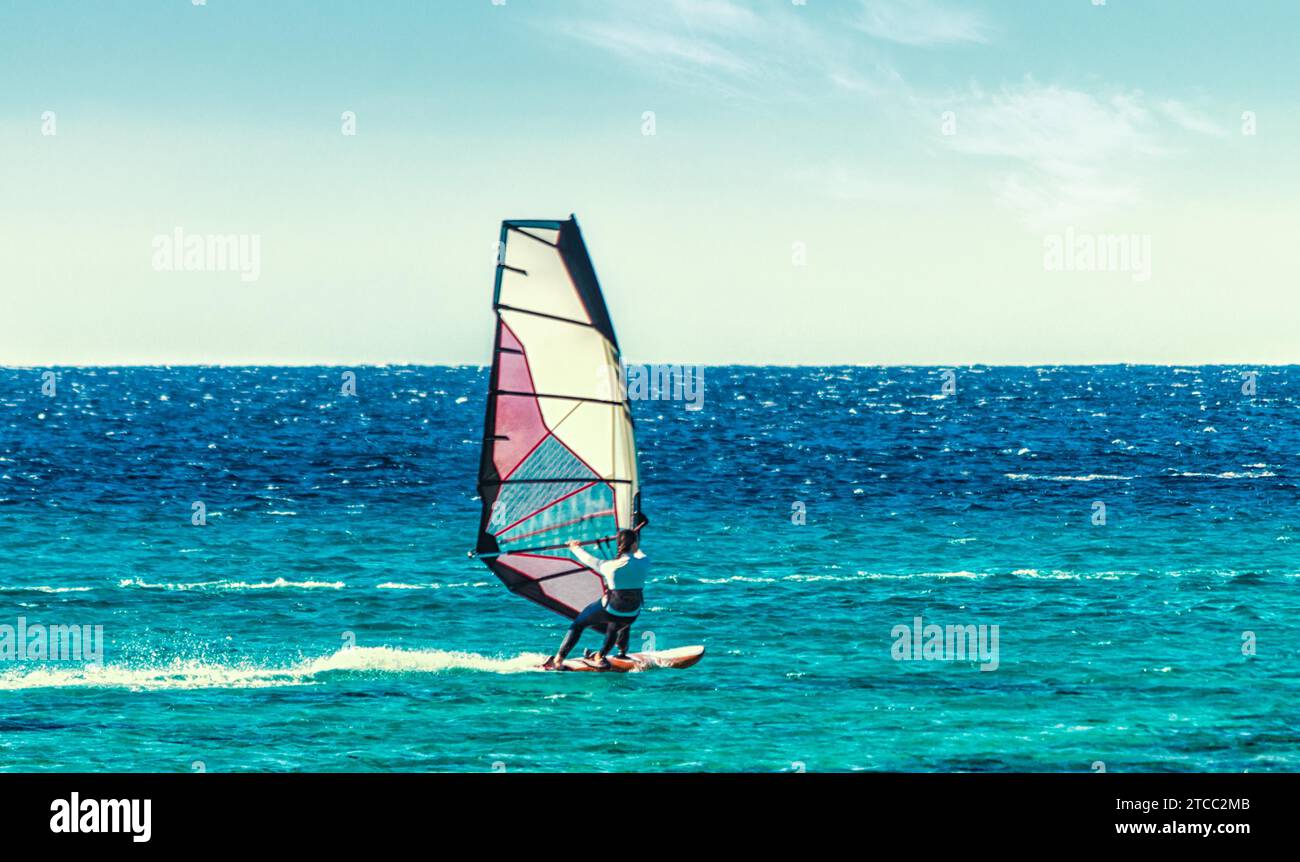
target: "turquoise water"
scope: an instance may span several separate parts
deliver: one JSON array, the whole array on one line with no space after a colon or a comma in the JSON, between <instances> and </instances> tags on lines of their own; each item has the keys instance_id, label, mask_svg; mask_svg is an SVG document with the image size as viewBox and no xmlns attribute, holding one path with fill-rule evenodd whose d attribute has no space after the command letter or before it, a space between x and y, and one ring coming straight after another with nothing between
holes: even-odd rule
<instances>
[{"instance_id":1,"label":"turquoise water","mask_svg":"<svg viewBox=\"0 0 1300 862\"><path fill-rule=\"evenodd\" d=\"M667 400L635 403L654 576L635 637L642 646L707 645L696 668L629 675L547 674L532 669L560 640L566 621L508 593L479 562L467 558L479 516L474 487L486 374L475 368L359 368L356 397L338 394L344 369L61 369L50 397L37 370L0 369L0 624L103 625L103 661L0 661L0 770L1065 770L1300 770L1300 628L1295 621L1300 521L1300 367L1259 369L1254 395L1242 393L1244 368L1105 367L956 369L955 392L945 395L941 368L707 368L703 410ZM895 661L892 631L919 616L928 624L999 626L996 671L969 660ZM207 525L191 525L193 502L206 504ZM1243 633L1254 633L1255 655L1243 655Z\"/></svg>"}]
</instances>

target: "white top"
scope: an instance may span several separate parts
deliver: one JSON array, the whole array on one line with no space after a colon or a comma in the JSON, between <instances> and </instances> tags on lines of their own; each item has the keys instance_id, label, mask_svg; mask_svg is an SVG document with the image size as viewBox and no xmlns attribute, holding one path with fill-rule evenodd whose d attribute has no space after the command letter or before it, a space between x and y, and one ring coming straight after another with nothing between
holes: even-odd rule
<instances>
[{"instance_id":1,"label":"white top","mask_svg":"<svg viewBox=\"0 0 1300 862\"><path fill-rule=\"evenodd\" d=\"M610 560L599 559L580 547L575 547L571 549L576 557L585 565L599 573L605 582L607 589L614 590L643 589L649 574L650 562L644 553L639 550L633 555L625 554Z\"/></svg>"}]
</instances>

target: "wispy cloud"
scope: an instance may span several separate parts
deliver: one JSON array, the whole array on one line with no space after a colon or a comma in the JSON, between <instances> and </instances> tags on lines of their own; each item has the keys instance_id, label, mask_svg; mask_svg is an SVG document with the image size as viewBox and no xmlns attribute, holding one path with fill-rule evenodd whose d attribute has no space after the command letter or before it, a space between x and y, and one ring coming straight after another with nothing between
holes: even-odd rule
<instances>
[{"instance_id":1,"label":"wispy cloud","mask_svg":"<svg viewBox=\"0 0 1300 862\"><path fill-rule=\"evenodd\" d=\"M1174 100L1166 100L1159 103L1158 108L1164 115L1184 129L1188 131L1219 138L1228 137L1229 131L1202 113L1181 102Z\"/></svg>"},{"instance_id":2,"label":"wispy cloud","mask_svg":"<svg viewBox=\"0 0 1300 862\"><path fill-rule=\"evenodd\" d=\"M583 8L581 15L568 11L562 16L549 15L545 27L614 55L653 74L708 87L733 95L770 96L796 86L833 84L838 90L883 93L902 80L881 55L860 39L850 40L844 27L815 27L807 7L777 4L763 5L761 15L753 6L731 0L673 0L649 3L630 0L610 0Z\"/></svg>"},{"instance_id":3,"label":"wispy cloud","mask_svg":"<svg viewBox=\"0 0 1300 862\"><path fill-rule=\"evenodd\" d=\"M990 41L991 27L976 11L946 6L931 0L864 0L862 14L856 24L858 28L872 37L909 46L934 46L965 42L984 43Z\"/></svg>"},{"instance_id":4,"label":"wispy cloud","mask_svg":"<svg viewBox=\"0 0 1300 862\"><path fill-rule=\"evenodd\" d=\"M1101 96L1057 85L1044 85L1030 79L990 94L976 89L951 103L957 118L957 133L944 139L954 152L986 159L999 202L1021 213L1027 223L1035 227L1078 220L1139 201L1145 163L1170 151L1159 140L1156 121L1140 92L1121 90Z\"/></svg>"},{"instance_id":5,"label":"wispy cloud","mask_svg":"<svg viewBox=\"0 0 1300 862\"><path fill-rule=\"evenodd\" d=\"M913 97L906 81L900 72L891 64L877 57L866 65L859 63L854 67L832 66L827 73L828 80L839 90L862 94L868 97L894 100L900 102L911 101Z\"/></svg>"},{"instance_id":6,"label":"wispy cloud","mask_svg":"<svg viewBox=\"0 0 1300 862\"><path fill-rule=\"evenodd\" d=\"M706 38L677 36L669 32L637 26L604 22L584 22L574 26L570 32L574 36L604 49L632 59L717 71L746 77L756 70L751 63L729 50Z\"/></svg>"},{"instance_id":7,"label":"wispy cloud","mask_svg":"<svg viewBox=\"0 0 1300 862\"><path fill-rule=\"evenodd\" d=\"M755 14L752 9L727 0L673 0L669 2L649 3L612 2L588 8L582 15L572 14L551 21L554 30L662 74L730 86L766 75L767 50L773 44L775 23Z\"/></svg>"},{"instance_id":8,"label":"wispy cloud","mask_svg":"<svg viewBox=\"0 0 1300 862\"><path fill-rule=\"evenodd\" d=\"M933 172L906 173L917 162L898 155L914 146L930 148L942 162L945 150L963 176L985 178L996 200L1032 228L1102 217L1139 204L1145 197L1153 163L1178 151L1174 129L1221 138L1228 133L1205 114L1176 99L1151 99L1138 89L1112 86L1098 89L1041 83L1030 77L992 91L971 84L954 95L908 81L894 62L906 47L989 42L995 29L978 12L956 8L937 0L863 0L850 17L808 15L808 7L779 4L757 6L734 0L674 0L652 3L609 0L583 8L583 14L548 18L548 27L616 55L648 75L667 75L721 93L770 100L836 98L841 104L868 103L878 133L875 156L865 151L859 164L847 160L800 166L790 177L837 199L888 202L917 198L904 190L910 182L919 189L933 183ZM941 112L952 110L957 118L956 134L935 137ZM894 162L887 168L878 151L889 148Z\"/></svg>"},{"instance_id":9,"label":"wispy cloud","mask_svg":"<svg viewBox=\"0 0 1300 862\"><path fill-rule=\"evenodd\" d=\"M947 189L927 181L888 173L882 169L836 161L828 163L798 168L787 173L788 181L816 190L824 197L843 202L864 202L888 206L900 206L937 205L948 201L951 197Z\"/></svg>"}]
</instances>

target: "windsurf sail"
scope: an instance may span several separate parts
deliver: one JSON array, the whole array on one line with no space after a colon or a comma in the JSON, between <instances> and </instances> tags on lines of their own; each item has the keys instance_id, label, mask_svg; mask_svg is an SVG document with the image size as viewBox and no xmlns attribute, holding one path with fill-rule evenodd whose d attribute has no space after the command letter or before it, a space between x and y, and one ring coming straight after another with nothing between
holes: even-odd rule
<instances>
[{"instance_id":1,"label":"windsurf sail","mask_svg":"<svg viewBox=\"0 0 1300 862\"><path fill-rule=\"evenodd\" d=\"M613 558L617 531L636 524L640 505L634 432L616 336L576 219L562 221L515 220L502 222L493 297L496 327L478 486L482 509L476 553L512 591L570 618L603 594L600 575L578 562L565 546L574 539L597 558Z\"/></svg>"}]
</instances>

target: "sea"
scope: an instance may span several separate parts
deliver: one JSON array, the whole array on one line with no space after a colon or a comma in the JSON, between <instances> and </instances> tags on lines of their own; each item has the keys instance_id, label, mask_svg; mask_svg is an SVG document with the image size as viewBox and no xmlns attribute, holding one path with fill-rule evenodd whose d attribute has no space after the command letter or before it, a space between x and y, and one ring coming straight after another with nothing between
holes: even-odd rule
<instances>
[{"instance_id":1,"label":"sea","mask_svg":"<svg viewBox=\"0 0 1300 862\"><path fill-rule=\"evenodd\" d=\"M568 621L507 591L480 561L471 558L481 505L475 491L487 377L483 367L104 367L0 369L0 771L278 771L634 772L965 771L1300 771L1300 367L705 367L703 398L690 402L669 388L634 403L651 574L633 648L706 647L696 667L626 674L548 673L536 667L558 644Z\"/></svg>"}]
</instances>

